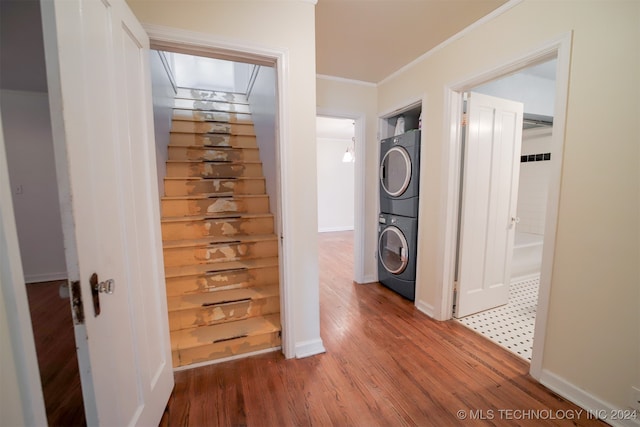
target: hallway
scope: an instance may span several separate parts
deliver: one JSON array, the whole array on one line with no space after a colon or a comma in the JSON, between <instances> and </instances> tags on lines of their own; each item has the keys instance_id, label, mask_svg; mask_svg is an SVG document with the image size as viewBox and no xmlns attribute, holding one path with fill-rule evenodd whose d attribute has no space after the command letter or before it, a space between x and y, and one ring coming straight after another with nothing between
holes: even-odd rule
<instances>
[{"instance_id":1,"label":"hallway","mask_svg":"<svg viewBox=\"0 0 640 427\"><path fill-rule=\"evenodd\" d=\"M309 358L286 360L277 352L175 373L176 385L161 425L165 426L228 425L268 426L313 425L326 426L461 425L460 412L469 415L473 411L494 411L493 425L513 425L514 418L499 418L499 410L570 411L577 416L579 408L560 398L537 383L528 375L528 363L455 321L441 322L433 321L416 309L411 302L378 284L356 285L351 281L353 265L353 232L338 232L319 234L320 272L321 332L327 353ZM574 425L605 425L597 420L589 419L585 410ZM535 420L536 425L562 425L566 420Z\"/></svg>"}]
</instances>

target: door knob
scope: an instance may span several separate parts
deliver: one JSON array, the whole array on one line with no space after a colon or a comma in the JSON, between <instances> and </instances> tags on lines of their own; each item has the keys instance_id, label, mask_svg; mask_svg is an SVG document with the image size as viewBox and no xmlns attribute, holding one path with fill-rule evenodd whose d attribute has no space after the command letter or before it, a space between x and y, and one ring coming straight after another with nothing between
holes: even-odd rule
<instances>
[{"instance_id":1,"label":"door knob","mask_svg":"<svg viewBox=\"0 0 640 427\"><path fill-rule=\"evenodd\" d=\"M113 294L115 287L115 283L114 279L109 279L105 281L99 281L97 273L93 273L90 279L90 284L92 295L94 310L94 314L96 318L101 312L99 296L100 293Z\"/></svg>"}]
</instances>

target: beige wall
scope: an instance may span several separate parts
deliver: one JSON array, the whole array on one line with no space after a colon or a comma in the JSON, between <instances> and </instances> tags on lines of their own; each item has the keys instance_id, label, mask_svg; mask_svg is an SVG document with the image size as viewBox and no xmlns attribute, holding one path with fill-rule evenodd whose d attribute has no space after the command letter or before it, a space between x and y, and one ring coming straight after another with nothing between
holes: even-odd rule
<instances>
[{"instance_id":1,"label":"beige wall","mask_svg":"<svg viewBox=\"0 0 640 427\"><path fill-rule=\"evenodd\" d=\"M377 204L378 190L377 175L371 175L372 171L377 171L377 152L378 148L377 133L377 88L373 85L356 82L318 77L317 82L317 106L319 111L329 111L333 114L349 116L364 116L365 136L365 168L366 172L364 193L365 235L365 243L363 256L364 266L364 282L372 281L377 279L377 265L375 257L377 246ZM356 151L360 143L356 140Z\"/></svg>"},{"instance_id":2,"label":"beige wall","mask_svg":"<svg viewBox=\"0 0 640 427\"><path fill-rule=\"evenodd\" d=\"M286 183L290 202L290 216L285 219L290 235L285 237L291 242L289 264L291 268L290 284L294 289L293 299L295 334L296 343L303 346L319 342L319 311L316 196L315 103L315 5L311 2L296 1L268 2L256 0L230 1L167 0L162 1L129 0L128 4L141 22L207 34L224 42L230 42L287 52L288 63L286 69L289 85L285 88L288 119L288 128L279 130L288 137L289 178Z\"/></svg>"},{"instance_id":3,"label":"beige wall","mask_svg":"<svg viewBox=\"0 0 640 427\"><path fill-rule=\"evenodd\" d=\"M418 293L429 304L435 306L442 286L442 266L437 264L443 249L442 225L443 175L442 153L448 137L444 133L444 86L498 66L540 46L565 32L573 31L573 38L558 224L543 364L543 370L614 406L628 406L631 384L640 385L640 294L639 139L640 1L544 2L526 0L499 17L485 24L379 86L378 111L386 111L425 93L427 101L423 113L423 138Z\"/></svg>"}]
</instances>

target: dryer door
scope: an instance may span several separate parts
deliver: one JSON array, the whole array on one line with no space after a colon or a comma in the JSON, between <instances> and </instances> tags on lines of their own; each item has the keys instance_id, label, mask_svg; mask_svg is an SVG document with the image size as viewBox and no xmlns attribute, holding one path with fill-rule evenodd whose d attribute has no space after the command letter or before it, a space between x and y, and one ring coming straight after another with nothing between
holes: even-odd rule
<instances>
[{"instance_id":1,"label":"dryer door","mask_svg":"<svg viewBox=\"0 0 640 427\"><path fill-rule=\"evenodd\" d=\"M412 168L410 156L404 148L399 146L395 146L386 152L381 162L380 171L380 175L381 185L384 190L389 196L396 197L402 195L409 185L411 177Z\"/></svg>"},{"instance_id":2,"label":"dryer door","mask_svg":"<svg viewBox=\"0 0 640 427\"><path fill-rule=\"evenodd\" d=\"M390 226L383 229L379 237L379 256L382 264L386 270L393 274L400 274L406 269L408 262L408 252L409 248L406 238L400 229L394 226Z\"/></svg>"}]
</instances>

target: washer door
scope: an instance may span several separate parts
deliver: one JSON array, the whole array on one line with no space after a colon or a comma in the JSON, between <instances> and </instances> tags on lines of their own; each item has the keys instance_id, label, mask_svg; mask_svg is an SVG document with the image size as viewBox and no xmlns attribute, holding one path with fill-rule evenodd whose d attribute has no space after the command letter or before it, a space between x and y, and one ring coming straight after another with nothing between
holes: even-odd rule
<instances>
[{"instance_id":1,"label":"washer door","mask_svg":"<svg viewBox=\"0 0 640 427\"><path fill-rule=\"evenodd\" d=\"M380 171L380 178L382 187L386 193L393 197L399 196L405 192L410 182L412 169L410 156L404 147L394 146L384 156L381 162Z\"/></svg>"},{"instance_id":2,"label":"washer door","mask_svg":"<svg viewBox=\"0 0 640 427\"><path fill-rule=\"evenodd\" d=\"M380 233L379 240L379 256L382 264L386 270L393 274L400 274L406 269L408 262L408 244L404 235L400 229L394 226L388 226Z\"/></svg>"}]
</instances>

